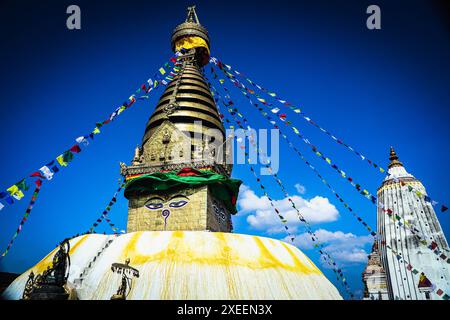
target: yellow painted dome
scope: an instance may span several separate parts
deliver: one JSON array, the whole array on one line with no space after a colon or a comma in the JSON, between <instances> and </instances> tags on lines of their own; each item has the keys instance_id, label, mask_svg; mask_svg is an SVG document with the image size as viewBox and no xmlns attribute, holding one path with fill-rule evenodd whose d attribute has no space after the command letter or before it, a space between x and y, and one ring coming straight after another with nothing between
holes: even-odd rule
<instances>
[{"instance_id":1,"label":"yellow painted dome","mask_svg":"<svg viewBox=\"0 0 450 320\"><path fill-rule=\"evenodd\" d=\"M255 236L227 233L217 233L198 231L146 231L125 234L117 237L97 234L86 235L72 239L70 252L71 266L68 281L70 287L75 288L78 299L109 299L117 290L120 285L121 275L111 272L111 264L116 263L124 263L126 259L130 258L130 266L139 270L140 276L133 279L132 288L126 299L215 299L219 300L240 299L342 299L338 291L313 263L297 248L281 241ZM30 272L41 273L51 264L55 249L36 265L16 279L5 291L3 297L7 299L20 299Z\"/></svg>"}]
</instances>

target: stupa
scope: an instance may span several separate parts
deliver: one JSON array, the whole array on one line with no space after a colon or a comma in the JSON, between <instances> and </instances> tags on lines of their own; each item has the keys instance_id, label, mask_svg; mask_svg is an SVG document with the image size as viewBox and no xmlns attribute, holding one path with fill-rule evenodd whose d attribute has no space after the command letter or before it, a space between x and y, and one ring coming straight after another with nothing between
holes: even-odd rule
<instances>
[{"instance_id":1,"label":"stupa","mask_svg":"<svg viewBox=\"0 0 450 320\"><path fill-rule=\"evenodd\" d=\"M70 265L65 286L69 299L252 299L342 299L338 291L311 260L296 247L275 239L232 233L232 215L236 213L236 201L241 181L231 178L232 166L225 161L232 155L225 142L225 131L214 100L200 69L209 62L210 42L207 30L200 24L194 7L189 7L186 21L176 27L172 36L172 50L183 52L179 57L180 71L167 86L146 126L142 144L136 148L131 165L121 164L121 172L127 181L124 193L129 202L127 233L119 236L112 235L88 234L70 240ZM22 299L31 271L35 275L52 272L54 257L60 250L56 249L16 279L2 295L7 299Z\"/></svg>"}]
</instances>

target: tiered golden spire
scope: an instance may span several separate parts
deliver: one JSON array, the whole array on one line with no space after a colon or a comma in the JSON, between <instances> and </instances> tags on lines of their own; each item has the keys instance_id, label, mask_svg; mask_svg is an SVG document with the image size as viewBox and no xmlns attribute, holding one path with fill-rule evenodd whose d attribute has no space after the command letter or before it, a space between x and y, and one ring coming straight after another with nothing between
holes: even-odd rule
<instances>
[{"instance_id":1,"label":"tiered golden spire","mask_svg":"<svg viewBox=\"0 0 450 320\"><path fill-rule=\"evenodd\" d=\"M389 158L390 162L388 166L389 169L396 166L403 166L403 163L398 160L399 158L395 151L393 147L391 145L390 150L390 156Z\"/></svg>"}]
</instances>

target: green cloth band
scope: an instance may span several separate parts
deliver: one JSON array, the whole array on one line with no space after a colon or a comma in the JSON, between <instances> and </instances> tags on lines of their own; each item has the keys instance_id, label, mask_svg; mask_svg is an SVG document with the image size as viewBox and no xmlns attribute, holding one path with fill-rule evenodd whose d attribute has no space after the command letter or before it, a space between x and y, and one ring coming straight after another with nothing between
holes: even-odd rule
<instances>
[{"instance_id":1,"label":"green cloth band","mask_svg":"<svg viewBox=\"0 0 450 320\"><path fill-rule=\"evenodd\" d=\"M133 179L127 182L125 189L125 196L129 195L131 192L136 191L152 192L159 191L166 191L174 188L186 186L196 186L211 185L215 187L209 189L215 197L223 201L227 209L233 214L237 212L236 208L236 204L239 188L242 182L241 180L229 178L211 171L196 171L196 174L187 176L179 175L177 171L172 171L168 172L158 172L150 174L146 174Z\"/></svg>"}]
</instances>

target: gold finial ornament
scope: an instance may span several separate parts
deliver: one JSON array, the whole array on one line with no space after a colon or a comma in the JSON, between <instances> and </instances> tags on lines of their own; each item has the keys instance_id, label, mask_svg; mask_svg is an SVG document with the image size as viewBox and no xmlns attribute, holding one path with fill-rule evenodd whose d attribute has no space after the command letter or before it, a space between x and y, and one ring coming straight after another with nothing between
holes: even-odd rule
<instances>
[{"instance_id":1,"label":"gold finial ornament","mask_svg":"<svg viewBox=\"0 0 450 320\"><path fill-rule=\"evenodd\" d=\"M393 147L391 145L390 150L390 156L389 158L390 162L388 166L389 169L396 166L403 166L403 163L398 160L399 159Z\"/></svg>"},{"instance_id":2,"label":"gold finial ornament","mask_svg":"<svg viewBox=\"0 0 450 320\"><path fill-rule=\"evenodd\" d=\"M209 62L210 42L208 31L200 23L195 9L195 5L187 8L187 16L186 20L175 28L172 34L171 45L174 52L180 51L182 49L190 50L194 49L197 61L201 66L205 65Z\"/></svg>"}]
</instances>

